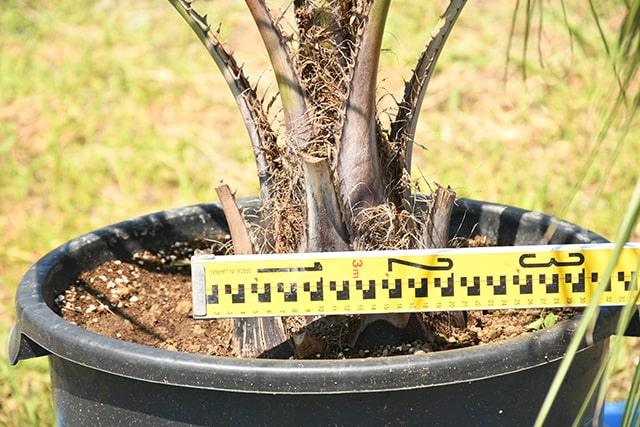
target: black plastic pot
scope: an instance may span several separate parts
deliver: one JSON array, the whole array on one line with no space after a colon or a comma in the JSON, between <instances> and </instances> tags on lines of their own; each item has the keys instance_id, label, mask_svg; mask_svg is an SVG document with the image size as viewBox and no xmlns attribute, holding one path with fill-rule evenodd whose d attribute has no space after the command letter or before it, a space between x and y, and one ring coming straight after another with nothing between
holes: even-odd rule
<instances>
[{"instance_id":1,"label":"black plastic pot","mask_svg":"<svg viewBox=\"0 0 640 427\"><path fill-rule=\"evenodd\" d=\"M535 417L579 319L572 319L541 331L495 344L429 354L357 360L313 361L221 358L168 351L111 339L70 324L52 312L54 297L65 289L81 272L110 259L127 259L135 251L162 247L177 241L187 241L196 236L214 235L227 228L221 208L215 203L161 212L120 223L74 239L45 256L26 273L18 288L16 300L17 320L10 335L9 354L11 364L27 358L47 355L50 362L54 405L60 425L77 426L117 425L402 425L530 425ZM553 231L549 244L603 242L603 238L574 225L540 214L510 207L460 199L455 210L451 231L457 235L484 235L503 245L538 244L551 226ZM608 348L608 337L614 332L617 310L602 310L591 345L583 345L564 384L549 419L549 426L569 425L582 404ZM594 400L581 424L589 424L596 413Z\"/></svg>"}]
</instances>

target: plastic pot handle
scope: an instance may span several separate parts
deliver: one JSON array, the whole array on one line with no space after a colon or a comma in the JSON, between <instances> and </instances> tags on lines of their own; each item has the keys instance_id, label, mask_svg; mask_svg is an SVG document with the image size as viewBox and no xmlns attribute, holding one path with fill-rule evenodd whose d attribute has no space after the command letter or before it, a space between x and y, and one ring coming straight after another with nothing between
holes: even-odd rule
<instances>
[{"instance_id":1,"label":"plastic pot handle","mask_svg":"<svg viewBox=\"0 0 640 427\"><path fill-rule=\"evenodd\" d=\"M18 321L12 327L9 335L8 350L8 358L11 365L14 365L21 360L44 356L52 354L27 336L21 333Z\"/></svg>"},{"instance_id":2,"label":"plastic pot handle","mask_svg":"<svg viewBox=\"0 0 640 427\"><path fill-rule=\"evenodd\" d=\"M634 337L640 337L640 307L634 313L630 322L623 336Z\"/></svg>"}]
</instances>

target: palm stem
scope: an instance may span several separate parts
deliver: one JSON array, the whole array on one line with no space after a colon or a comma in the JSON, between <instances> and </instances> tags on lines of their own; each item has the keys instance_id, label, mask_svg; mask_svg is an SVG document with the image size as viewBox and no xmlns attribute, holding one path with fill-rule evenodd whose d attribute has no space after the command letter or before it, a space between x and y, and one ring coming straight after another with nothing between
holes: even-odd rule
<instances>
[{"instance_id":1,"label":"palm stem","mask_svg":"<svg viewBox=\"0 0 640 427\"><path fill-rule=\"evenodd\" d=\"M407 171L411 173L411 162L412 148L421 105L436 64L447 39L466 3L466 0L451 0L435 29L431 32L431 37L421 55L410 80L406 85L403 99L399 106L398 112L391 128L391 141L402 142Z\"/></svg>"},{"instance_id":2,"label":"palm stem","mask_svg":"<svg viewBox=\"0 0 640 427\"><path fill-rule=\"evenodd\" d=\"M377 147L377 138L375 108L376 79L382 40L390 0L375 0L371 7L355 60L350 89L345 108L345 117L337 160L338 172L343 201L350 215L364 208L379 205L384 199L384 187Z\"/></svg>"},{"instance_id":3,"label":"palm stem","mask_svg":"<svg viewBox=\"0 0 640 427\"><path fill-rule=\"evenodd\" d=\"M266 158L266 145L275 140L275 135L268 122L261 103L240 66L236 62L232 55L221 42L217 32L212 32L205 16L200 15L191 7L191 3L184 0L168 0L189 25L205 47L219 69L234 97L244 120L255 156L262 196L268 194L268 188L270 180L269 165Z\"/></svg>"},{"instance_id":4,"label":"palm stem","mask_svg":"<svg viewBox=\"0 0 640 427\"><path fill-rule=\"evenodd\" d=\"M257 26L269 56L276 78L283 108L288 135L297 145L301 145L310 139L311 128L306 113L306 104L303 90L289 53L284 36L276 24L264 1L265 0L245 0Z\"/></svg>"}]
</instances>

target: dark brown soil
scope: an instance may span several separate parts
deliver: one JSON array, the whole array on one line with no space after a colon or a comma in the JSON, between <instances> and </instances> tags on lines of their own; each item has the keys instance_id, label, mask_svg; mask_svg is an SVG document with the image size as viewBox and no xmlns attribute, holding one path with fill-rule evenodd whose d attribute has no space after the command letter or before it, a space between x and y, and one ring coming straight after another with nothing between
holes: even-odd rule
<instances>
[{"instance_id":1,"label":"dark brown soil","mask_svg":"<svg viewBox=\"0 0 640 427\"><path fill-rule=\"evenodd\" d=\"M90 271L84 272L64 293L56 298L56 308L64 319L91 331L117 339L170 350L211 355L236 357L236 353L231 345L232 325L230 319L194 320L192 316L191 284L189 260L195 244L177 244L171 248L155 253L144 252L136 254L132 260L118 260L107 262ZM408 342L401 345L376 348L352 348L344 344L343 336L359 324L359 316L333 316L330 332L322 337L325 341L320 352L314 351L305 357L322 358L339 358L370 357L435 351L476 345L504 339L528 332L527 325L539 318L541 313L539 309L518 310L468 311L466 317L466 325L455 324L450 313L431 313L422 315L422 320L433 333L425 340ZM575 315L578 311L571 309L558 309L553 311L559 321Z\"/></svg>"}]
</instances>

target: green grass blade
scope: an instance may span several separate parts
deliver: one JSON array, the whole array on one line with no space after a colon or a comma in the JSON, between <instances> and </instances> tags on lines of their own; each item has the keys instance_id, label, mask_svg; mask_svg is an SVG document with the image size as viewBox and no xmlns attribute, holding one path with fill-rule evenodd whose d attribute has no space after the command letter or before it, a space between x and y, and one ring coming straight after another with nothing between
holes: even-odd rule
<instances>
[{"instance_id":1,"label":"green grass blade","mask_svg":"<svg viewBox=\"0 0 640 427\"><path fill-rule=\"evenodd\" d=\"M624 245L627 242L640 215L640 178L637 183L631 200L626 211L619 230L611 257L603 275L607 279L601 282L594 293L591 301L584 311L582 319L569 344L564 358L561 363L557 373L549 389L534 425L537 427L541 427L546 419L554 401L573 361L583 339L592 328L597 317L599 310L598 302L608 283Z\"/></svg>"},{"instance_id":2,"label":"green grass blade","mask_svg":"<svg viewBox=\"0 0 640 427\"><path fill-rule=\"evenodd\" d=\"M578 426L580 421L585 413L594 394L600 389L596 407L600 408L603 404L608 387L608 382L614 368L616 358L622 349L624 334L628 327L637 309L636 305L640 297L640 292L632 290L637 287L637 273L633 275L629 292L631 293L628 304L624 306L620 314L614 338L608 354L603 364L599 367L598 371L575 420L573 426ZM638 264L635 271L640 271L640 260L638 260ZM635 393L632 389L629 395L631 400Z\"/></svg>"},{"instance_id":3,"label":"green grass blade","mask_svg":"<svg viewBox=\"0 0 640 427\"><path fill-rule=\"evenodd\" d=\"M638 411L640 404L640 397L639 393L640 381L640 363L636 363L636 367L630 387L629 393L622 420L621 426L631 426ZM640 271L640 260L639 265L634 276L632 289L633 288L637 287L638 281L638 276L637 271ZM630 311L632 312L638 308L634 305Z\"/></svg>"}]
</instances>

